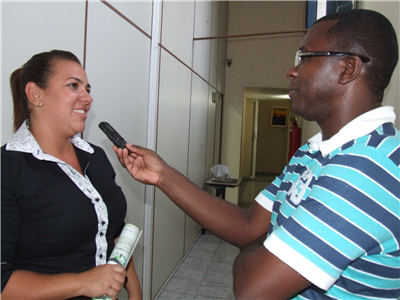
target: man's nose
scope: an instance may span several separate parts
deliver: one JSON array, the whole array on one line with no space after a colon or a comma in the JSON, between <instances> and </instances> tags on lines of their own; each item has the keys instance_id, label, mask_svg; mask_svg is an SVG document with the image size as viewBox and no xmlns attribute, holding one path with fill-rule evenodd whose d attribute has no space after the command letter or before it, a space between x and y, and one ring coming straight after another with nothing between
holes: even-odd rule
<instances>
[{"instance_id":1,"label":"man's nose","mask_svg":"<svg viewBox=\"0 0 400 300\"><path fill-rule=\"evenodd\" d=\"M289 68L286 73L286 77L291 80L297 77L297 68L293 66Z\"/></svg>"}]
</instances>

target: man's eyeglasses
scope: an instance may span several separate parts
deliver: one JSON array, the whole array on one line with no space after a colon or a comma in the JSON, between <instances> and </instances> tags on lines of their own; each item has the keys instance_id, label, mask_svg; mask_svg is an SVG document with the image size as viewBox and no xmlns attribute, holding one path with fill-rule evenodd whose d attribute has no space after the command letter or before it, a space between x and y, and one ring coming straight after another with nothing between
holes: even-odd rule
<instances>
[{"instance_id":1,"label":"man's eyeglasses","mask_svg":"<svg viewBox=\"0 0 400 300\"><path fill-rule=\"evenodd\" d=\"M294 67L298 67L301 61L302 57L324 56L359 56L363 63L366 63L370 61L368 58L360 55L347 52L343 52L325 51L311 51L303 52L299 49L296 53L294 64Z\"/></svg>"}]
</instances>

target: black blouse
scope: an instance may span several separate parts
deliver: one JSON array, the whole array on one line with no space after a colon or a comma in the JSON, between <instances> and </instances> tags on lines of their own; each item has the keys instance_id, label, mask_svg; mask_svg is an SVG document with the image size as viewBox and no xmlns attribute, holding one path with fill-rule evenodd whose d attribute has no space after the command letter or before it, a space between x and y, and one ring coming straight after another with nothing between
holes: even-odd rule
<instances>
[{"instance_id":1,"label":"black blouse","mask_svg":"<svg viewBox=\"0 0 400 300\"><path fill-rule=\"evenodd\" d=\"M102 196L91 199L80 189L60 167L56 162L36 159L31 153L7 151L4 145L1 149L1 290L3 290L14 270L26 270L40 273L51 274L86 271L96 266L96 255L101 256L105 253L109 257L114 246L114 239L118 237L123 227L127 207L125 197L120 188L115 182L115 172L104 151L95 145L89 144L95 150L92 154L75 147L82 169L95 189ZM104 201L108 218L99 218L94 201ZM98 239L105 234L108 249L99 249ZM106 230L102 230L102 226L106 226ZM84 296L76 299L86 299Z\"/></svg>"}]
</instances>

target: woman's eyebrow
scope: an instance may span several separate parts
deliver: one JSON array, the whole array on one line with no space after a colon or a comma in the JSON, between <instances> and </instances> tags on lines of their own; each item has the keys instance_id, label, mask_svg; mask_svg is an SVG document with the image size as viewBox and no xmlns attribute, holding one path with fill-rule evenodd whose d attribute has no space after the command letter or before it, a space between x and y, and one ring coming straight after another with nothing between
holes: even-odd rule
<instances>
[{"instance_id":1,"label":"woman's eyebrow","mask_svg":"<svg viewBox=\"0 0 400 300\"><path fill-rule=\"evenodd\" d=\"M67 78L66 81L72 79L76 80L77 81L82 84L83 84L83 81L81 79L74 77L69 77L71 78ZM87 88L91 88L91 85L89 84L86 85Z\"/></svg>"}]
</instances>

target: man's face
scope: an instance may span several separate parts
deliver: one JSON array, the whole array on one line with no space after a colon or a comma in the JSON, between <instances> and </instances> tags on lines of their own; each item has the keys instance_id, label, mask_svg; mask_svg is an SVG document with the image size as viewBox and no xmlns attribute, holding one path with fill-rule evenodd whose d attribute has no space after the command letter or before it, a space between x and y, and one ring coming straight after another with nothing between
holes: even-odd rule
<instances>
[{"instance_id":1,"label":"man's face","mask_svg":"<svg viewBox=\"0 0 400 300\"><path fill-rule=\"evenodd\" d=\"M310 121L319 121L330 116L331 109L333 104L331 100L338 96L340 89L338 89L337 57L318 56L302 58L300 64L296 67L292 67L287 71L287 76L291 81L289 85L289 95L292 101L292 108L295 113ZM332 51L341 49L330 49L325 35L326 31L336 23L336 21L325 21L316 24L308 31L301 44L299 50L306 51Z\"/></svg>"}]
</instances>

